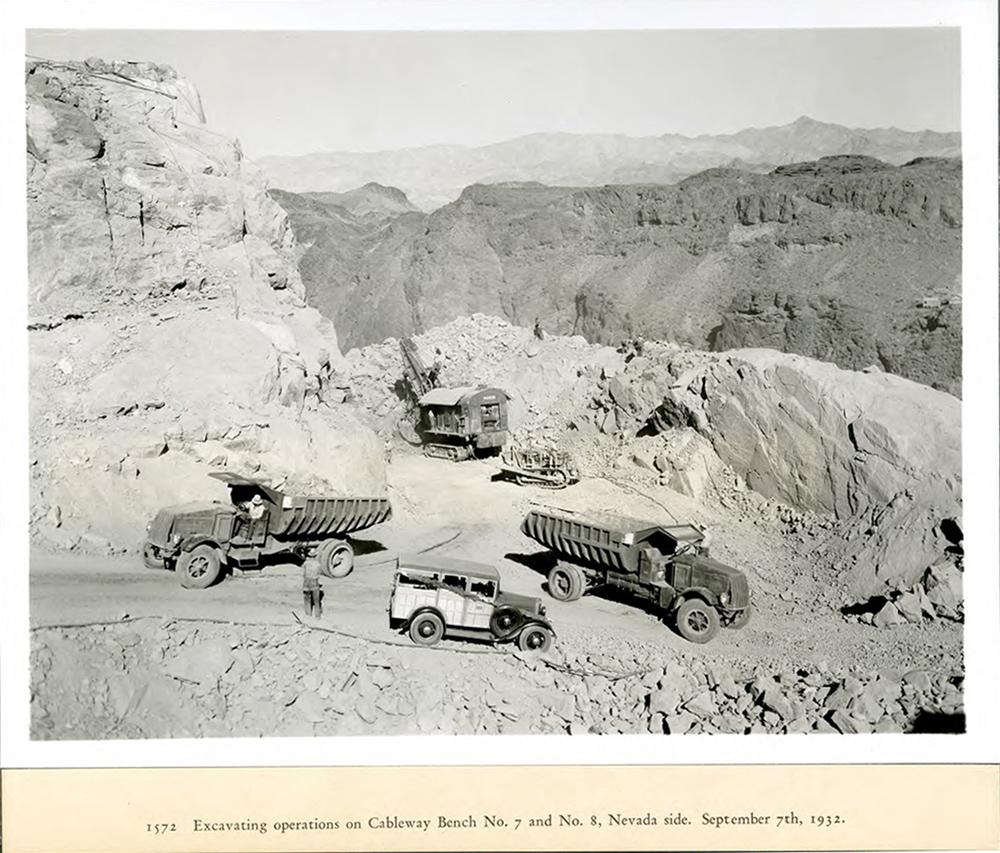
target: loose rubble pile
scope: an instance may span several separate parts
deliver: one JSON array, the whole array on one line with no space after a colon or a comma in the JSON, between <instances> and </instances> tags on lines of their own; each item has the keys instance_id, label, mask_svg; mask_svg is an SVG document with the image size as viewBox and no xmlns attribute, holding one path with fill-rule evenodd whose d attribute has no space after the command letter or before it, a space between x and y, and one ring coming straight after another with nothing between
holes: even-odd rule
<instances>
[{"instance_id":1,"label":"loose rubble pile","mask_svg":"<svg viewBox=\"0 0 1000 853\"><path fill-rule=\"evenodd\" d=\"M580 400L586 397L599 375L620 370L624 356L609 347L588 344L582 337L536 337L531 330L514 326L499 318L479 314L458 319L413 338L420 356L427 366L438 365L441 386L498 385L511 395L510 414L514 435L518 440L558 443L570 426ZM398 340L392 339L346 353L346 376L354 398L374 419L374 425L381 434L392 435L400 418L406 417L403 389L403 366Z\"/></svg>"},{"instance_id":2,"label":"loose rubble pile","mask_svg":"<svg viewBox=\"0 0 1000 853\"><path fill-rule=\"evenodd\" d=\"M925 620L933 621L941 619L964 623L963 574L960 561L943 560L927 569L920 581L907 588L901 585L882 596L876 596L864 606L863 612L850 614L857 621L881 627L890 627L906 623L923 624Z\"/></svg>"},{"instance_id":3,"label":"loose rubble pile","mask_svg":"<svg viewBox=\"0 0 1000 853\"><path fill-rule=\"evenodd\" d=\"M573 631L547 656L462 646L462 667L442 666L441 652L413 647L404 639L370 640L290 626L259 627L143 618L123 625L35 630L32 641L32 730L38 738L110 738L263 735L416 734L795 733L964 731L962 675L922 671L832 672L824 667L794 668L774 674L758 671L736 672L723 663L666 652L662 647Z\"/></svg>"}]
</instances>

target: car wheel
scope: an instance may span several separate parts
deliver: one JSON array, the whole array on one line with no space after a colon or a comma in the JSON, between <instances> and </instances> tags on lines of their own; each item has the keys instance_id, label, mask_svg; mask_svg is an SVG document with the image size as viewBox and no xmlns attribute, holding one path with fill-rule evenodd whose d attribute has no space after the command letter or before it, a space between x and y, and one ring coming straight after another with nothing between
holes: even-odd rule
<instances>
[{"instance_id":1,"label":"car wheel","mask_svg":"<svg viewBox=\"0 0 1000 853\"><path fill-rule=\"evenodd\" d=\"M534 624L526 627L518 636L518 646L522 651L545 652L550 648L553 640L553 635L550 629L541 625Z\"/></svg>"},{"instance_id":2,"label":"car wheel","mask_svg":"<svg viewBox=\"0 0 1000 853\"><path fill-rule=\"evenodd\" d=\"M678 609L676 615L676 626L682 637L691 642L701 644L706 643L714 637L719 627L719 618L714 608L697 598L685 600Z\"/></svg>"},{"instance_id":3,"label":"car wheel","mask_svg":"<svg viewBox=\"0 0 1000 853\"><path fill-rule=\"evenodd\" d=\"M412 641L418 645L431 646L442 640L444 632L444 624L440 616L432 612L418 614L411 622L409 629L409 635Z\"/></svg>"},{"instance_id":4,"label":"car wheel","mask_svg":"<svg viewBox=\"0 0 1000 853\"><path fill-rule=\"evenodd\" d=\"M738 630L744 627L750 620L752 612L752 608L749 605L741 611L740 611L732 618L727 627Z\"/></svg>"},{"instance_id":5,"label":"car wheel","mask_svg":"<svg viewBox=\"0 0 1000 853\"><path fill-rule=\"evenodd\" d=\"M548 576L548 591L551 597L559 601L574 601L579 599L583 594L585 587L585 580L582 572L577 567L559 564L552 569Z\"/></svg>"},{"instance_id":6,"label":"car wheel","mask_svg":"<svg viewBox=\"0 0 1000 853\"><path fill-rule=\"evenodd\" d=\"M189 551L182 553L177 563L177 570L180 575L181 585L187 588L202 589L209 587L218 579L221 569L221 561L218 553L214 547L202 544Z\"/></svg>"},{"instance_id":7,"label":"car wheel","mask_svg":"<svg viewBox=\"0 0 1000 853\"><path fill-rule=\"evenodd\" d=\"M158 556L153 546L149 543L145 543L142 548L142 557L145 567L151 569L157 569L161 570L165 568L164 560Z\"/></svg>"},{"instance_id":8,"label":"car wheel","mask_svg":"<svg viewBox=\"0 0 1000 853\"><path fill-rule=\"evenodd\" d=\"M515 631L519 628L523 620L522 614L517 609L508 606L496 608L490 618L490 629L494 636L499 639L506 639Z\"/></svg>"},{"instance_id":9,"label":"car wheel","mask_svg":"<svg viewBox=\"0 0 1000 853\"><path fill-rule=\"evenodd\" d=\"M317 554L321 571L325 576L336 579L347 577L352 572L354 563L354 552L350 544L341 540L328 540L319 547Z\"/></svg>"}]
</instances>

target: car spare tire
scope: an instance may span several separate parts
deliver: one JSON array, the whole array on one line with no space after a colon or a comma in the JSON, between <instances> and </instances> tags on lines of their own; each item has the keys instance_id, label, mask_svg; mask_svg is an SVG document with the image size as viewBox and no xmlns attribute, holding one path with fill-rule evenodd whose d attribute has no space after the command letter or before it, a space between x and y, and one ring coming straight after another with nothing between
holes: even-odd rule
<instances>
[{"instance_id":1,"label":"car spare tire","mask_svg":"<svg viewBox=\"0 0 1000 853\"><path fill-rule=\"evenodd\" d=\"M497 639L504 639L510 636L519 629L524 620L523 615L516 608L509 606L502 606L495 609L490 618L490 630Z\"/></svg>"}]
</instances>

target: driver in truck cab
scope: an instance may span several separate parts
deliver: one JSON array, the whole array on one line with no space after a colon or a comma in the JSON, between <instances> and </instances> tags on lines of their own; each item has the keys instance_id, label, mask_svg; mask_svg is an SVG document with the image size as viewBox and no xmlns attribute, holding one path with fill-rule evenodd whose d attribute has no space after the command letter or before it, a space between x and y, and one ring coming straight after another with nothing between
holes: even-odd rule
<instances>
[{"instance_id":1,"label":"driver in truck cab","mask_svg":"<svg viewBox=\"0 0 1000 853\"><path fill-rule=\"evenodd\" d=\"M249 517L253 522L263 517L265 510L262 497L259 493L255 493L249 503L247 510Z\"/></svg>"}]
</instances>

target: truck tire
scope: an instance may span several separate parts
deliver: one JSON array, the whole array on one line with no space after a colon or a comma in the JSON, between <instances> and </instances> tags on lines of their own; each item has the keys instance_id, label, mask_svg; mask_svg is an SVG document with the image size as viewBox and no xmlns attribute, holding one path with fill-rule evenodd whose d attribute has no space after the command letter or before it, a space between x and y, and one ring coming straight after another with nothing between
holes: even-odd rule
<instances>
[{"instance_id":1,"label":"truck tire","mask_svg":"<svg viewBox=\"0 0 1000 853\"><path fill-rule=\"evenodd\" d=\"M204 544L197 546L190 551L183 552L177 560L177 571L180 576L181 585L186 588L199 589L204 589L210 586L218 579L221 569L221 561L218 551L210 545Z\"/></svg>"},{"instance_id":2,"label":"truck tire","mask_svg":"<svg viewBox=\"0 0 1000 853\"><path fill-rule=\"evenodd\" d=\"M317 559L319 560L321 573L328 577L336 579L347 577L353 571L354 559L354 552L350 544L341 540L327 540L320 545L317 552Z\"/></svg>"},{"instance_id":3,"label":"truck tire","mask_svg":"<svg viewBox=\"0 0 1000 853\"><path fill-rule=\"evenodd\" d=\"M719 618L714 608L710 605L698 598L689 598L682 603L678 609L675 617L677 629L683 638L693 643L704 644L711 640L717 632L719 627Z\"/></svg>"},{"instance_id":4,"label":"truck tire","mask_svg":"<svg viewBox=\"0 0 1000 853\"><path fill-rule=\"evenodd\" d=\"M523 624L523 616L515 607L503 606L496 609L490 617L489 626L494 636L499 639L507 639Z\"/></svg>"},{"instance_id":5,"label":"truck tire","mask_svg":"<svg viewBox=\"0 0 1000 853\"><path fill-rule=\"evenodd\" d=\"M409 635L412 641L419 645L430 646L434 645L441 640L444 634L444 623L440 616L433 612L429 611L417 615L411 620L409 628Z\"/></svg>"},{"instance_id":6,"label":"truck tire","mask_svg":"<svg viewBox=\"0 0 1000 853\"><path fill-rule=\"evenodd\" d=\"M548 576L548 591L550 596L559 601L575 601L582 597L586 586L586 582L582 571L576 566L561 564L557 564L550 572Z\"/></svg>"},{"instance_id":7,"label":"truck tire","mask_svg":"<svg viewBox=\"0 0 1000 853\"><path fill-rule=\"evenodd\" d=\"M747 607L737 613L727 625L728 628L739 630L746 626L750 620L752 613L752 609L749 604Z\"/></svg>"},{"instance_id":8,"label":"truck tire","mask_svg":"<svg viewBox=\"0 0 1000 853\"><path fill-rule=\"evenodd\" d=\"M522 651L545 652L550 648L553 640L553 635L551 629L539 624L531 624L524 628L518 636L518 646Z\"/></svg>"}]
</instances>

